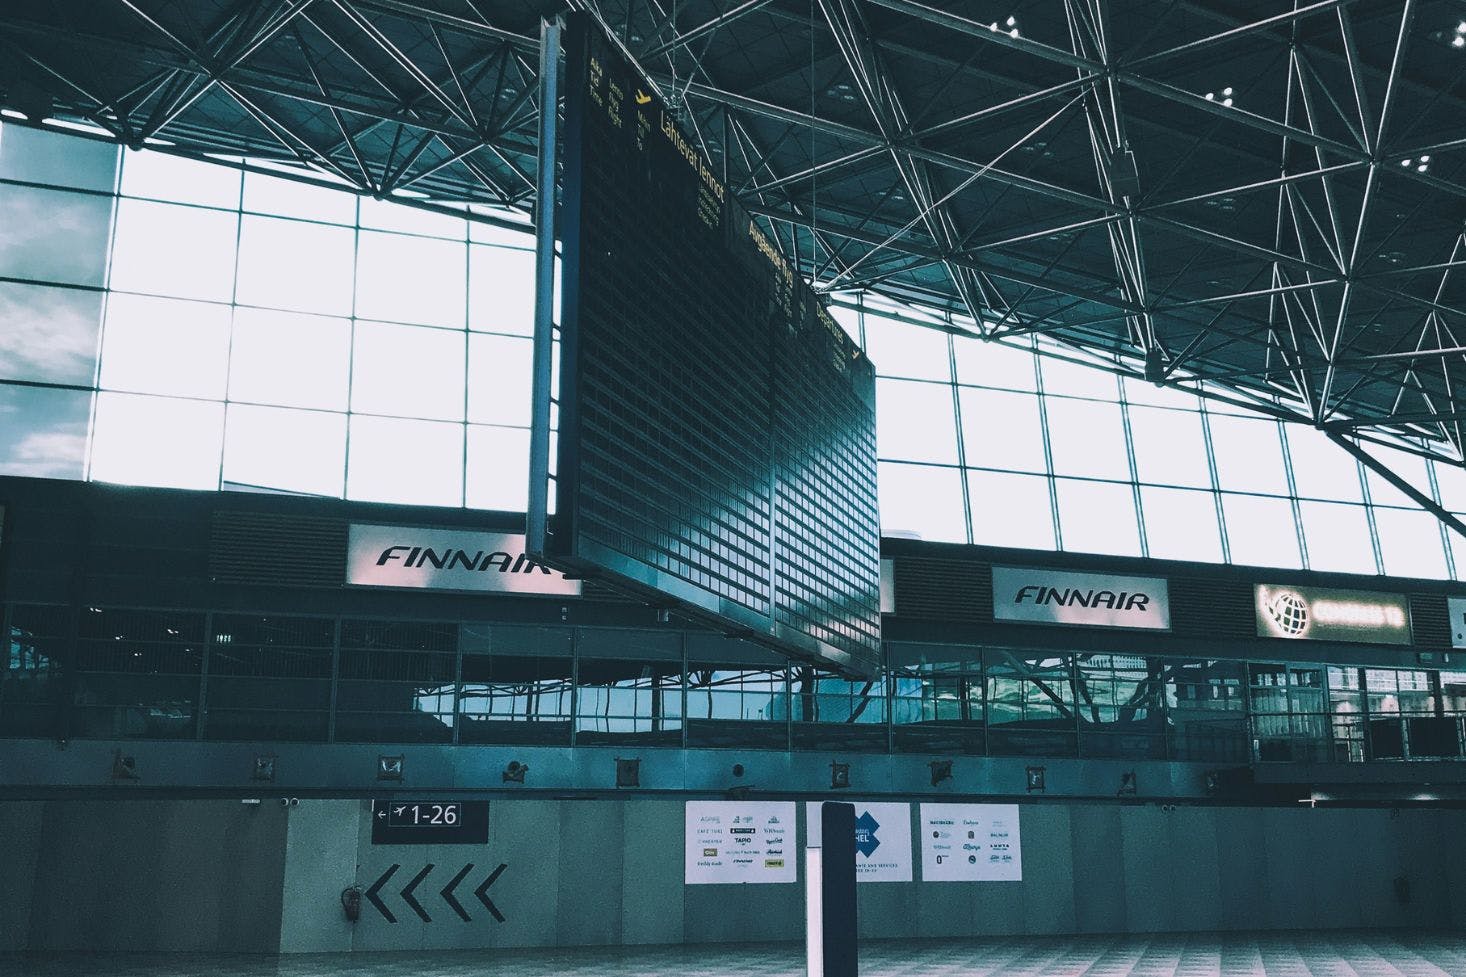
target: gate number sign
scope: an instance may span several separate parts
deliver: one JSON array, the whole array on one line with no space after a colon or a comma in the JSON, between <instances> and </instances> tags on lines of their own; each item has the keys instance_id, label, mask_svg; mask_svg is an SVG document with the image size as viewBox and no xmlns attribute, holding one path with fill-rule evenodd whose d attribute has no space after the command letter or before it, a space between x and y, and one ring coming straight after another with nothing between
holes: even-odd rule
<instances>
[{"instance_id":1,"label":"gate number sign","mask_svg":"<svg viewBox=\"0 0 1466 977\"><path fill-rule=\"evenodd\" d=\"M488 801L396 799L382 800L372 801L372 841L373 845L392 844L486 844L488 836Z\"/></svg>"}]
</instances>

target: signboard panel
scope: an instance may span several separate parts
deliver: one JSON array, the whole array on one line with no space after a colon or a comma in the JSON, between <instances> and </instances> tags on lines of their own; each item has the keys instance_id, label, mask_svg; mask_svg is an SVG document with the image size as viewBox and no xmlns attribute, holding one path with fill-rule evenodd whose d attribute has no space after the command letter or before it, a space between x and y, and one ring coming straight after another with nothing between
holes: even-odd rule
<instances>
[{"instance_id":1,"label":"signboard panel","mask_svg":"<svg viewBox=\"0 0 1466 977\"><path fill-rule=\"evenodd\" d=\"M796 881L797 861L795 825L796 805L790 802L687 801L685 811L685 884L706 884L792 883Z\"/></svg>"},{"instance_id":2,"label":"signboard panel","mask_svg":"<svg viewBox=\"0 0 1466 977\"><path fill-rule=\"evenodd\" d=\"M579 596L582 584L526 557L524 535L453 529L437 529L352 523L349 528L346 584L352 586L405 588L561 596Z\"/></svg>"},{"instance_id":3,"label":"signboard panel","mask_svg":"<svg viewBox=\"0 0 1466 977\"><path fill-rule=\"evenodd\" d=\"M913 866L910 805L906 803L866 803L852 802L855 809L856 843L856 877L858 882L911 882L913 877ZM818 836L822 802L806 802L806 845L817 847L820 841Z\"/></svg>"},{"instance_id":4,"label":"signboard panel","mask_svg":"<svg viewBox=\"0 0 1466 977\"><path fill-rule=\"evenodd\" d=\"M922 880L933 882L998 881L1022 881L1019 805L922 803L920 807Z\"/></svg>"},{"instance_id":5,"label":"signboard panel","mask_svg":"<svg viewBox=\"0 0 1466 977\"><path fill-rule=\"evenodd\" d=\"M1466 598L1452 597L1448 599L1448 611L1450 620L1452 648L1466 648Z\"/></svg>"},{"instance_id":6,"label":"signboard panel","mask_svg":"<svg viewBox=\"0 0 1466 977\"><path fill-rule=\"evenodd\" d=\"M1256 626L1258 637L1406 645L1412 642L1408 596L1397 594L1287 585L1257 584L1254 589Z\"/></svg>"},{"instance_id":7,"label":"signboard panel","mask_svg":"<svg viewBox=\"0 0 1466 977\"><path fill-rule=\"evenodd\" d=\"M488 839L489 802L453 800L373 800L372 805L372 845L423 844L486 844Z\"/></svg>"},{"instance_id":8,"label":"signboard panel","mask_svg":"<svg viewBox=\"0 0 1466 977\"><path fill-rule=\"evenodd\" d=\"M1170 630L1168 586L1165 579L1070 572L1039 568L996 567L992 569L994 618L999 621L1162 630Z\"/></svg>"}]
</instances>

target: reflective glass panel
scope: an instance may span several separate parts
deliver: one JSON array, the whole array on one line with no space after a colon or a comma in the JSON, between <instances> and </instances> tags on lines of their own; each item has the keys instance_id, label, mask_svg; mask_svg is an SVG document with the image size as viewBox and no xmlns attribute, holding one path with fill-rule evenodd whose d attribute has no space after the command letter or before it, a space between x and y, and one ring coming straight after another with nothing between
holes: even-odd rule
<instances>
[{"instance_id":1,"label":"reflective glass panel","mask_svg":"<svg viewBox=\"0 0 1466 977\"><path fill-rule=\"evenodd\" d=\"M15 125L0 125L0 179L12 180L111 193L115 187L118 147L112 143L78 138L44 130Z\"/></svg>"},{"instance_id":2,"label":"reflective glass panel","mask_svg":"<svg viewBox=\"0 0 1466 977\"><path fill-rule=\"evenodd\" d=\"M467 235L466 218L443 214L394 200L380 200L364 195L360 201L360 227L378 230L464 240Z\"/></svg>"},{"instance_id":3,"label":"reflective glass panel","mask_svg":"<svg viewBox=\"0 0 1466 977\"><path fill-rule=\"evenodd\" d=\"M966 542L967 536L959 473L956 469L881 462L878 475L879 505L883 536L909 532L925 540L952 542Z\"/></svg>"},{"instance_id":4,"label":"reflective glass panel","mask_svg":"<svg viewBox=\"0 0 1466 977\"><path fill-rule=\"evenodd\" d=\"M1307 501L1302 501L1299 506L1311 570L1372 574L1377 572L1365 509L1361 506Z\"/></svg>"},{"instance_id":5,"label":"reflective glass panel","mask_svg":"<svg viewBox=\"0 0 1466 977\"><path fill-rule=\"evenodd\" d=\"M26 387L0 383L0 474L39 478L78 479L83 478L92 400L91 392L39 387Z\"/></svg>"},{"instance_id":6,"label":"reflective glass panel","mask_svg":"<svg viewBox=\"0 0 1466 977\"><path fill-rule=\"evenodd\" d=\"M1139 556L1141 548L1131 485L1063 479L1056 479L1063 550L1067 551Z\"/></svg>"},{"instance_id":7,"label":"reflective glass panel","mask_svg":"<svg viewBox=\"0 0 1466 977\"><path fill-rule=\"evenodd\" d=\"M987 342L967 337L953 337L958 382L966 384L1030 391L1037 389L1034 356L1028 343Z\"/></svg>"},{"instance_id":8,"label":"reflective glass panel","mask_svg":"<svg viewBox=\"0 0 1466 977\"><path fill-rule=\"evenodd\" d=\"M350 419L347 494L350 499L423 505L460 506L463 500L463 481L464 427L460 424L355 415Z\"/></svg>"},{"instance_id":9,"label":"reflective glass panel","mask_svg":"<svg viewBox=\"0 0 1466 977\"><path fill-rule=\"evenodd\" d=\"M530 424L533 342L526 338L471 334L469 341L468 420L474 423L526 426Z\"/></svg>"},{"instance_id":10,"label":"reflective glass panel","mask_svg":"<svg viewBox=\"0 0 1466 977\"><path fill-rule=\"evenodd\" d=\"M949 385L885 379L877 381L877 440L879 457L885 459L955 464L957 459L955 419L953 409L952 389Z\"/></svg>"},{"instance_id":11,"label":"reflective glass panel","mask_svg":"<svg viewBox=\"0 0 1466 977\"><path fill-rule=\"evenodd\" d=\"M1055 541L1048 483L1046 477L969 470L968 479L972 518L973 543L1039 549L1053 549Z\"/></svg>"},{"instance_id":12,"label":"reflective glass panel","mask_svg":"<svg viewBox=\"0 0 1466 977\"><path fill-rule=\"evenodd\" d=\"M226 421L222 480L227 488L310 494L340 498L343 490L346 454L346 415L340 414L238 404L229 405Z\"/></svg>"},{"instance_id":13,"label":"reflective glass panel","mask_svg":"<svg viewBox=\"0 0 1466 977\"><path fill-rule=\"evenodd\" d=\"M95 379L103 293L97 291L0 282L0 378L85 385L91 385Z\"/></svg>"},{"instance_id":14,"label":"reflective glass panel","mask_svg":"<svg viewBox=\"0 0 1466 977\"><path fill-rule=\"evenodd\" d=\"M527 429L469 425L467 431L468 444L466 505L471 508L517 511L524 511L527 506L529 433Z\"/></svg>"},{"instance_id":15,"label":"reflective glass panel","mask_svg":"<svg viewBox=\"0 0 1466 977\"><path fill-rule=\"evenodd\" d=\"M1194 411L1201 409L1201 398L1189 390L1168 385L1159 387L1151 383L1131 377L1123 377L1122 383L1125 399L1129 404L1174 408Z\"/></svg>"},{"instance_id":16,"label":"reflective glass panel","mask_svg":"<svg viewBox=\"0 0 1466 977\"><path fill-rule=\"evenodd\" d=\"M1130 469L1121 412L1118 404L1050 397L1045 399L1050 443L1055 474L1121 480L1130 480Z\"/></svg>"},{"instance_id":17,"label":"reflective glass panel","mask_svg":"<svg viewBox=\"0 0 1466 977\"><path fill-rule=\"evenodd\" d=\"M350 229L306 222L246 215L241 228L237 299L238 303L285 310L345 316L351 314L354 265L354 232Z\"/></svg>"},{"instance_id":18,"label":"reflective glass panel","mask_svg":"<svg viewBox=\"0 0 1466 977\"><path fill-rule=\"evenodd\" d=\"M1393 473L1403 479L1427 498L1432 497L1427 459L1409 452L1370 444L1362 446L1365 452L1384 465ZM1372 503L1377 505L1396 506L1414 508L1419 504L1367 466L1363 465Z\"/></svg>"},{"instance_id":19,"label":"reflective glass panel","mask_svg":"<svg viewBox=\"0 0 1466 977\"><path fill-rule=\"evenodd\" d=\"M123 157L120 191L124 196L146 198L232 210L238 208L240 201L241 171L235 168L151 151L127 152Z\"/></svg>"},{"instance_id":20,"label":"reflective glass panel","mask_svg":"<svg viewBox=\"0 0 1466 977\"><path fill-rule=\"evenodd\" d=\"M214 490L219 487L220 461L224 408L222 404L182 399L103 392L98 395L89 478L99 481L136 485Z\"/></svg>"},{"instance_id":21,"label":"reflective glass panel","mask_svg":"<svg viewBox=\"0 0 1466 977\"><path fill-rule=\"evenodd\" d=\"M225 305L113 293L108 298L103 336L100 384L103 389L223 400L225 392L229 353L231 309Z\"/></svg>"},{"instance_id":22,"label":"reflective glass panel","mask_svg":"<svg viewBox=\"0 0 1466 977\"><path fill-rule=\"evenodd\" d=\"M352 363L352 410L358 412L442 420L463 420L465 407L464 365L466 336L463 332L360 321L356 324Z\"/></svg>"},{"instance_id":23,"label":"reflective glass panel","mask_svg":"<svg viewBox=\"0 0 1466 977\"><path fill-rule=\"evenodd\" d=\"M1224 490L1280 495L1289 493L1277 423L1273 421L1212 414L1208 420L1220 486Z\"/></svg>"},{"instance_id":24,"label":"reflective glass panel","mask_svg":"<svg viewBox=\"0 0 1466 977\"><path fill-rule=\"evenodd\" d=\"M1297 540L1297 532L1291 503L1285 499L1223 493L1222 502L1231 562L1240 565L1300 568L1302 563Z\"/></svg>"},{"instance_id":25,"label":"reflective glass panel","mask_svg":"<svg viewBox=\"0 0 1466 977\"><path fill-rule=\"evenodd\" d=\"M532 251L506 249L474 245L469 248L469 328L478 331L530 336L533 332L535 276L535 257Z\"/></svg>"},{"instance_id":26,"label":"reflective glass panel","mask_svg":"<svg viewBox=\"0 0 1466 977\"><path fill-rule=\"evenodd\" d=\"M1048 394L1092 398L1110 402L1117 402L1119 398L1118 380L1114 374L1098 367L1085 365L1050 356L1040 356L1039 360L1043 381L1044 392Z\"/></svg>"},{"instance_id":27,"label":"reflective glass panel","mask_svg":"<svg viewBox=\"0 0 1466 977\"><path fill-rule=\"evenodd\" d=\"M109 283L113 289L182 298L228 302L233 296L238 215L234 213L123 198L118 201L117 227Z\"/></svg>"},{"instance_id":28,"label":"reflective glass panel","mask_svg":"<svg viewBox=\"0 0 1466 977\"><path fill-rule=\"evenodd\" d=\"M951 375L947 336L946 332L894 320L868 313L865 318L865 349L879 375L918 379L948 381Z\"/></svg>"},{"instance_id":29,"label":"reflective glass panel","mask_svg":"<svg viewBox=\"0 0 1466 977\"><path fill-rule=\"evenodd\" d=\"M111 197L40 188L0 184L0 276L76 285L99 286L104 284L113 202Z\"/></svg>"},{"instance_id":30,"label":"reflective glass panel","mask_svg":"<svg viewBox=\"0 0 1466 977\"><path fill-rule=\"evenodd\" d=\"M1133 405L1128 413L1138 475L1141 482L1154 484L1209 488L1211 484L1201 414Z\"/></svg>"},{"instance_id":31,"label":"reflective glass panel","mask_svg":"<svg viewBox=\"0 0 1466 977\"><path fill-rule=\"evenodd\" d=\"M1149 554L1152 558L1213 562L1222 563L1222 547L1213 494L1209 492L1143 486L1140 491Z\"/></svg>"},{"instance_id":32,"label":"reflective glass panel","mask_svg":"<svg viewBox=\"0 0 1466 977\"><path fill-rule=\"evenodd\" d=\"M243 206L245 211L330 223L350 225L356 221L356 194L309 184L296 180L250 172L245 172Z\"/></svg>"},{"instance_id":33,"label":"reflective glass panel","mask_svg":"<svg viewBox=\"0 0 1466 977\"><path fill-rule=\"evenodd\" d=\"M1441 536L1441 524L1434 515L1419 509L1376 508L1373 513L1386 575L1441 579L1449 576Z\"/></svg>"},{"instance_id":34,"label":"reflective glass panel","mask_svg":"<svg viewBox=\"0 0 1466 977\"><path fill-rule=\"evenodd\" d=\"M356 314L363 317L407 323L463 328L465 324L466 270L466 243L369 231L361 231L358 245Z\"/></svg>"},{"instance_id":35,"label":"reflective glass panel","mask_svg":"<svg viewBox=\"0 0 1466 977\"><path fill-rule=\"evenodd\" d=\"M1303 498L1358 502L1363 500L1358 463L1352 455L1331 441L1323 431L1290 423L1285 429L1297 495Z\"/></svg>"},{"instance_id":36,"label":"reflective glass panel","mask_svg":"<svg viewBox=\"0 0 1466 977\"><path fill-rule=\"evenodd\" d=\"M347 410L351 339L351 320L238 307L235 311L230 363L229 399L271 405L343 411Z\"/></svg>"},{"instance_id":37,"label":"reflective glass panel","mask_svg":"<svg viewBox=\"0 0 1466 977\"><path fill-rule=\"evenodd\" d=\"M972 467L1005 469L1042 473L1046 471L1043 430L1038 397L1032 394L964 387L959 390L966 464Z\"/></svg>"}]
</instances>

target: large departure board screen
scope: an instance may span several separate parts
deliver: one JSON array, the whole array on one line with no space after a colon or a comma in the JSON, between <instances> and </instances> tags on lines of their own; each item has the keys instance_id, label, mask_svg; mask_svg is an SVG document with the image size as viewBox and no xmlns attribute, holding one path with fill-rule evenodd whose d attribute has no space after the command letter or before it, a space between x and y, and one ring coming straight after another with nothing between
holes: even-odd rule
<instances>
[{"instance_id":1,"label":"large departure board screen","mask_svg":"<svg viewBox=\"0 0 1466 977\"><path fill-rule=\"evenodd\" d=\"M559 221L563 260L556 511L546 555L574 571L619 582L795 656L868 675L880 663L879 536L876 488L874 369L771 240L732 196L723 176L628 58L585 15L570 15L563 34L566 61L562 199Z\"/></svg>"}]
</instances>

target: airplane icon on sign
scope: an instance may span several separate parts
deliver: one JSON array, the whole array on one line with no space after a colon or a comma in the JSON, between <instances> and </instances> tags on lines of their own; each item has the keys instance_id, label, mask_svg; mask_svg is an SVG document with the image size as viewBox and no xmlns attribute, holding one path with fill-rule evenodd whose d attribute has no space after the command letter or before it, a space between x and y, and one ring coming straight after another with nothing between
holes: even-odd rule
<instances>
[{"instance_id":1,"label":"airplane icon on sign","mask_svg":"<svg viewBox=\"0 0 1466 977\"><path fill-rule=\"evenodd\" d=\"M395 815L400 817L405 813L406 807L404 806L400 806L395 809Z\"/></svg>"}]
</instances>

